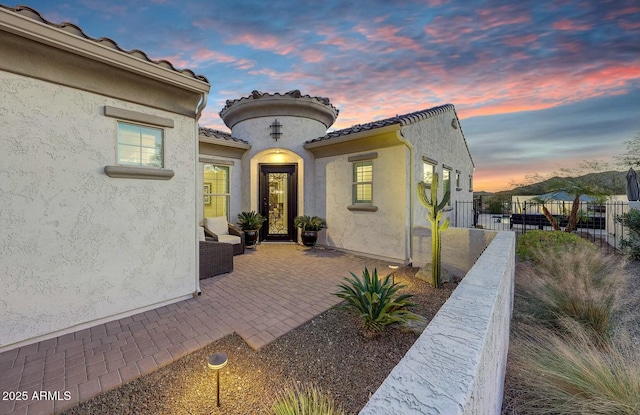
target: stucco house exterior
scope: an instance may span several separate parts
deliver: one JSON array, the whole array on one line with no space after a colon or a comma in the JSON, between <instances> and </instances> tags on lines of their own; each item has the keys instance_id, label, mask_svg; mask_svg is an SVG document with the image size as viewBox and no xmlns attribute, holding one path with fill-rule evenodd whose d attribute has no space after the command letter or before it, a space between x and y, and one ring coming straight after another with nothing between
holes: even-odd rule
<instances>
[{"instance_id":1,"label":"stucco house exterior","mask_svg":"<svg viewBox=\"0 0 640 415\"><path fill-rule=\"evenodd\" d=\"M454 107L449 104L330 132L340 111L327 98L304 95L296 90L284 93L254 92L248 96L228 101L219 114L231 133L201 127L197 124L211 88L207 79L188 70L176 70L169 62L150 60L142 51L124 51L112 39L89 37L73 24L53 24L28 7L0 7L0 251L0 352L190 298L199 292L198 226L205 217L225 216L233 223L241 211L257 210L268 218L260 236L263 241L297 242L299 236L292 219L300 214L325 217L330 228L320 234L319 244L396 263L424 264L429 258L430 235L426 212L416 197L416 183L430 183L433 173L440 174L440 198L447 187L452 195L450 216L456 226L471 226L456 220L456 201L472 201L473 162Z\"/></svg>"},{"instance_id":2,"label":"stucco house exterior","mask_svg":"<svg viewBox=\"0 0 640 415\"><path fill-rule=\"evenodd\" d=\"M198 121L210 88L208 80L187 70L176 70L168 61L153 62L141 51L124 51L112 39L92 39L72 24L53 25L30 8L0 6L0 267L0 352L192 297L199 290L197 245L198 199Z\"/></svg>"},{"instance_id":3,"label":"stucco house exterior","mask_svg":"<svg viewBox=\"0 0 640 415\"><path fill-rule=\"evenodd\" d=\"M430 183L434 171L439 174L441 184L439 194L441 199L444 187L450 190L451 198L449 215L456 226L471 226L471 223L456 223L455 201L472 202L474 165L454 107L449 104L326 133L340 113L327 98L304 95L296 90L282 94L254 91L250 96L228 101L219 114L232 133L200 128L200 164L204 201L201 217L226 215L232 223L240 211L257 210L268 218L261 235L263 241L296 241L298 236L292 220L297 215L316 215L326 218L330 228L320 234L319 244L351 252L386 259L393 262L425 264L430 254L430 234L426 211L416 196L416 186L420 181Z\"/></svg>"}]
</instances>

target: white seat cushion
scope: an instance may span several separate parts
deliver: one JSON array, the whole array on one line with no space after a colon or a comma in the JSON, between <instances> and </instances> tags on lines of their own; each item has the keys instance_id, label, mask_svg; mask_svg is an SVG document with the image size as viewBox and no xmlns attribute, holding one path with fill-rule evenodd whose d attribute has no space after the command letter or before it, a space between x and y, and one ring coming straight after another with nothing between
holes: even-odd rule
<instances>
[{"instance_id":1,"label":"white seat cushion","mask_svg":"<svg viewBox=\"0 0 640 415\"><path fill-rule=\"evenodd\" d=\"M234 245L240 244L241 242L241 238L237 236L233 235L220 235L218 236L218 240L219 242L228 243Z\"/></svg>"},{"instance_id":2,"label":"white seat cushion","mask_svg":"<svg viewBox=\"0 0 640 415\"><path fill-rule=\"evenodd\" d=\"M205 218L205 226L208 230L212 232L218 236L225 235L229 235L227 217L213 217L211 218Z\"/></svg>"},{"instance_id":3,"label":"white seat cushion","mask_svg":"<svg viewBox=\"0 0 640 415\"><path fill-rule=\"evenodd\" d=\"M199 227L198 234L199 237L199 241L206 241L205 236L204 227L200 226Z\"/></svg>"}]
</instances>

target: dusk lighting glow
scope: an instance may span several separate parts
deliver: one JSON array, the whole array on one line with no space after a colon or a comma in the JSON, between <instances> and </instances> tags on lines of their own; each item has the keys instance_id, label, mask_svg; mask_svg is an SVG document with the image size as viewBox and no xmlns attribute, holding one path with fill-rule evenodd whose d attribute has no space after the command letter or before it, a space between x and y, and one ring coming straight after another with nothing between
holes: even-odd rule
<instances>
[{"instance_id":1,"label":"dusk lighting glow","mask_svg":"<svg viewBox=\"0 0 640 415\"><path fill-rule=\"evenodd\" d=\"M577 0L536 2L428 0L400 1L373 0L365 2L334 0L321 1L132 0L122 1L69 0L65 1L26 0L19 3L34 8L52 23L73 22L92 38L109 37L126 50L139 49L155 60L166 59L178 68L188 68L210 79L211 91L200 125L228 131L218 114L228 100L250 95L251 91L284 92L296 89L307 95L328 97L341 113L332 128L337 129L450 103L455 105L475 163L474 190L505 190L531 172L547 173L589 159L610 160L613 155L624 153L624 140L631 140L640 129L640 3L636 0Z\"/></svg>"}]
</instances>

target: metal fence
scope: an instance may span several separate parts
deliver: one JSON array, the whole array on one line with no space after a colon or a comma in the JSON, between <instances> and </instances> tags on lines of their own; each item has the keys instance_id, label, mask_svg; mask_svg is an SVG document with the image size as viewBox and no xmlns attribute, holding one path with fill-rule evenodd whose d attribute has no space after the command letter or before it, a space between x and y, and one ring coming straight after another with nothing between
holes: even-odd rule
<instances>
[{"instance_id":1,"label":"metal fence","mask_svg":"<svg viewBox=\"0 0 640 415\"><path fill-rule=\"evenodd\" d=\"M543 204L529 201L521 202L507 202L493 203L489 206L483 206L478 199L471 202L456 202L454 225L461 227L472 227L492 230L513 231L517 233L524 233L531 230L553 230L552 225L543 213L543 205L547 209L560 227L564 229L569 222L569 215L573 202L557 201L548 201ZM614 220L616 216L629 211L628 202L617 201L604 203L581 202L578 210L576 232L583 237L588 239L599 245L615 251L619 249L621 238L625 237L625 228Z\"/></svg>"}]
</instances>

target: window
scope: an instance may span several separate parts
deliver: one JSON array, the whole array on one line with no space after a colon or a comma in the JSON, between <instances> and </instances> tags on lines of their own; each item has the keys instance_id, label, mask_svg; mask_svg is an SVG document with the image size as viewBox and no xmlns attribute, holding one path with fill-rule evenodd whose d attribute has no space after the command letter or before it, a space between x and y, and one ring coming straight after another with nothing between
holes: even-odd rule
<instances>
[{"instance_id":1,"label":"window","mask_svg":"<svg viewBox=\"0 0 640 415\"><path fill-rule=\"evenodd\" d=\"M430 188L432 183L434 172L435 174L435 164L423 160L423 181L425 185L426 188Z\"/></svg>"},{"instance_id":2,"label":"window","mask_svg":"<svg viewBox=\"0 0 640 415\"><path fill-rule=\"evenodd\" d=\"M229 167L220 165L210 164L204 164L204 170L203 181L204 187L203 191L204 213L204 217L212 217L225 216L229 221L229 203L230 199L229 184Z\"/></svg>"},{"instance_id":3,"label":"window","mask_svg":"<svg viewBox=\"0 0 640 415\"><path fill-rule=\"evenodd\" d=\"M461 172L458 170L456 170L456 189L457 191L461 190Z\"/></svg>"},{"instance_id":4,"label":"window","mask_svg":"<svg viewBox=\"0 0 640 415\"><path fill-rule=\"evenodd\" d=\"M443 197L444 197L448 191L449 192L451 196L451 170L447 167L443 168ZM450 202L451 198L450 196L447 206L450 206Z\"/></svg>"},{"instance_id":5,"label":"window","mask_svg":"<svg viewBox=\"0 0 640 415\"><path fill-rule=\"evenodd\" d=\"M468 178L470 180L468 181L469 187L469 191L472 192L473 190L473 176L471 175L470 174Z\"/></svg>"},{"instance_id":6,"label":"window","mask_svg":"<svg viewBox=\"0 0 640 415\"><path fill-rule=\"evenodd\" d=\"M118 122L118 150L117 159L119 165L126 165L163 168L163 130L161 129L121 122Z\"/></svg>"},{"instance_id":7,"label":"window","mask_svg":"<svg viewBox=\"0 0 640 415\"><path fill-rule=\"evenodd\" d=\"M370 161L359 161L353 163L353 204L371 204L372 202L373 167L373 162L369 160Z\"/></svg>"}]
</instances>

